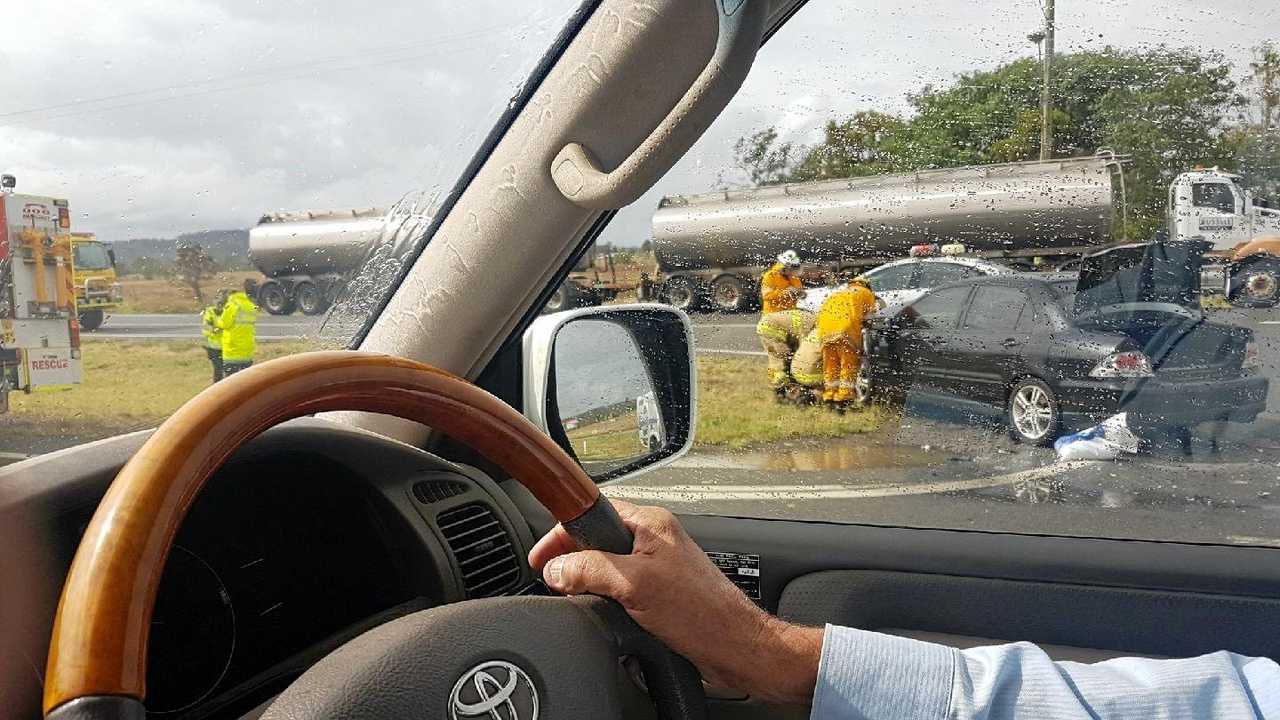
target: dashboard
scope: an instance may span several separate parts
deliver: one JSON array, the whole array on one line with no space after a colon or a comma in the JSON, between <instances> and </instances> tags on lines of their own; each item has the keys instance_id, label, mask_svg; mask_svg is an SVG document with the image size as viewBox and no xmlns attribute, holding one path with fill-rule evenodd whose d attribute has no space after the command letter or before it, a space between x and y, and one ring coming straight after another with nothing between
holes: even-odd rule
<instances>
[{"instance_id":1,"label":"dashboard","mask_svg":"<svg viewBox=\"0 0 1280 720\"><path fill-rule=\"evenodd\" d=\"M529 527L498 485L478 471L389 440L315 419L279 426L253 441L217 472L194 503L177 536L161 580L148 644L147 712L153 718L238 718L252 714L316 661L351 638L388 620L436 605L476 597L537 591L523 558L532 542ZM30 639L32 664L42 664L59 587L99 498L121 464L113 453L87 446L0 471L0 518L39 517L57 582L44 587ZM0 685L0 701L24 711L15 717L39 717L39 679L15 687ZM145 437L107 441L138 447Z\"/></svg>"}]
</instances>

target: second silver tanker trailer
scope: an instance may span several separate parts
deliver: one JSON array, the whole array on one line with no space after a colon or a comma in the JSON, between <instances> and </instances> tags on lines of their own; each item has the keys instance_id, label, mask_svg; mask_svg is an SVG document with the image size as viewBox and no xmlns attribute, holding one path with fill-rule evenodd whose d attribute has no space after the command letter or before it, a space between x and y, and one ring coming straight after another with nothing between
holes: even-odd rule
<instances>
[{"instance_id":1,"label":"second silver tanker trailer","mask_svg":"<svg viewBox=\"0 0 1280 720\"><path fill-rule=\"evenodd\" d=\"M1058 267L1113 239L1111 228L1127 214L1123 159L1104 151L1093 157L966 167L891 175L779 185L755 189L663 198L653 217L653 243L667 301L689 310L706 304L719 311L740 311L755 303L760 274L783 249L794 248L811 268L823 271L870 267L904 255L916 244L962 243L971 254L1023 265ZM1280 298L1280 237L1273 242L1255 238L1280 233L1280 214L1242 189L1237 176L1212 170L1182 174L1170 188L1169 231L1172 237L1199 235L1213 242L1222 262L1216 288L1240 304L1274 305Z\"/></svg>"},{"instance_id":2,"label":"second silver tanker trailer","mask_svg":"<svg viewBox=\"0 0 1280 720\"><path fill-rule=\"evenodd\" d=\"M412 194L389 210L379 208L271 213L263 216L250 231L249 252L252 262L267 278L259 288L258 304L272 314L286 315L298 310L309 315L322 314L333 304L353 275L369 261L371 252L379 242L392 247L390 254L396 255L408 247L426 217L425 211L415 203L417 196ZM621 292L642 289L614 266L612 256L596 252L593 246L582 258L547 304L548 312L611 301ZM406 228L406 219L420 221Z\"/></svg>"},{"instance_id":3,"label":"second silver tanker trailer","mask_svg":"<svg viewBox=\"0 0 1280 720\"><path fill-rule=\"evenodd\" d=\"M388 212L380 207L354 210L289 212L264 215L250 231L249 252L252 262L268 279L260 286L258 303L271 314L286 315L297 309L308 315L316 315L326 311L340 292L350 274L362 265L370 247L380 238Z\"/></svg>"}]
</instances>

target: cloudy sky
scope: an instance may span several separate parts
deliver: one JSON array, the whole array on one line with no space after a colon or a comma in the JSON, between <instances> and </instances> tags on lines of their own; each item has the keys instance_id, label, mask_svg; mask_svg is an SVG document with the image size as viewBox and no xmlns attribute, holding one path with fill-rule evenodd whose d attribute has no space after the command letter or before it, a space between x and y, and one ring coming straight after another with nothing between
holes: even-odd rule
<instances>
[{"instance_id":1,"label":"cloudy sky","mask_svg":"<svg viewBox=\"0 0 1280 720\"><path fill-rule=\"evenodd\" d=\"M335 0L119 0L66 0L58 3L24 3L9 15L0 56L0 169L19 175L19 191L68 197L80 229L95 230L104 238L169 237L185 231L249 226L266 210L387 205L407 191L448 188L519 83L559 29L577 0L442 0L343 2ZM926 83L944 83L961 71L992 66L1035 52L1025 36L1041 22L1039 0L918 2L914 0L814 0L766 47L743 91L705 138L662 184L616 221L607 239L633 245L648 235L648 218L662 193L698 191L741 180L728 170L732 140L753 129L774 123L795 141L810 142L826 118L860 109L905 110L904 94ZM1280 9L1254 0L1058 0L1060 51L1116 46L1129 48L1165 44L1217 50L1242 63L1253 46L1276 35Z\"/></svg>"}]
</instances>

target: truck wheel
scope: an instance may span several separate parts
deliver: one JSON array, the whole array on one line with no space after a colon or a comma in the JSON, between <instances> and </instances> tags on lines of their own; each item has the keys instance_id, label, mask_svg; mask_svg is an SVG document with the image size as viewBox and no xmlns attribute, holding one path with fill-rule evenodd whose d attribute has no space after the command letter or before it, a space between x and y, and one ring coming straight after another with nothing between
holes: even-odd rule
<instances>
[{"instance_id":1,"label":"truck wheel","mask_svg":"<svg viewBox=\"0 0 1280 720\"><path fill-rule=\"evenodd\" d=\"M314 283L304 281L295 286L295 295L297 307L304 315L313 316L321 314L327 310L329 305L324 295Z\"/></svg>"},{"instance_id":2,"label":"truck wheel","mask_svg":"<svg viewBox=\"0 0 1280 720\"><path fill-rule=\"evenodd\" d=\"M257 300L259 305L273 315L287 315L292 313L296 307L294 299L290 296L283 284L276 281L267 281L260 286Z\"/></svg>"},{"instance_id":3,"label":"truck wheel","mask_svg":"<svg viewBox=\"0 0 1280 720\"><path fill-rule=\"evenodd\" d=\"M544 307L543 313L554 313L559 312L577 307L579 298L577 288L573 283L566 282L556 289Z\"/></svg>"},{"instance_id":4,"label":"truck wheel","mask_svg":"<svg viewBox=\"0 0 1280 720\"><path fill-rule=\"evenodd\" d=\"M105 317L104 311L100 309L92 309L80 312L78 319L80 327L83 331L87 331L91 332L96 330L103 324Z\"/></svg>"},{"instance_id":5,"label":"truck wheel","mask_svg":"<svg viewBox=\"0 0 1280 720\"><path fill-rule=\"evenodd\" d=\"M740 277L725 275L716 279L711 286L711 298L714 309L720 312L731 313L744 312L747 308L749 297L745 284Z\"/></svg>"},{"instance_id":6,"label":"truck wheel","mask_svg":"<svg viewBox=\"0 0 1280 720\"><path fill-rule=\"evenodd\" d=\"M675 276L666 281L663 292L663 296L667 304L686 312L692 312L700 307L702 298L698 287L693 279L683 276Z\"/></svg>"},{"instance_id":7,"label":"truck wheel","mask_svg":"<svg viewBox=\"0 0 1280 720\"><path fill-rule=\"evenodd\" d=\"M1261 260L1244 265L1232 273L1230 284L1231 289L1229 299L1232 304L1245 307L1267 308L1274 307L1280 300L1280 262L1273 260Z\"/></svg>"}]
</instances>

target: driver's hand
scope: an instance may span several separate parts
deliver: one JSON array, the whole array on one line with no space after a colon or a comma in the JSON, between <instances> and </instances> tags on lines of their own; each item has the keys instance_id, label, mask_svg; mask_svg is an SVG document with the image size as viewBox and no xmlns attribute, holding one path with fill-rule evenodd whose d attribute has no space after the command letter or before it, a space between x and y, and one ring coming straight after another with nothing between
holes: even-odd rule
<instances>
[{"instance_id":1,"label":"driver's hand","mask_svg":"<svg viewBox=\"0 0 1280 720\"><path fill-rule=\"evenodd\" d=\"M808 703L812 696L822 644L822 629L794 627L768 614L753 603L715 567L668 510L614 501L617 511L634 536L633 554L623 556L596 551L582 551L559 524L537 543L528 556L531 565L552 589L569 595L593 594L615 598L638 624L695 664L705 680L714 685L736 689L771 702Z\"/></svg>"}]
</instances>

